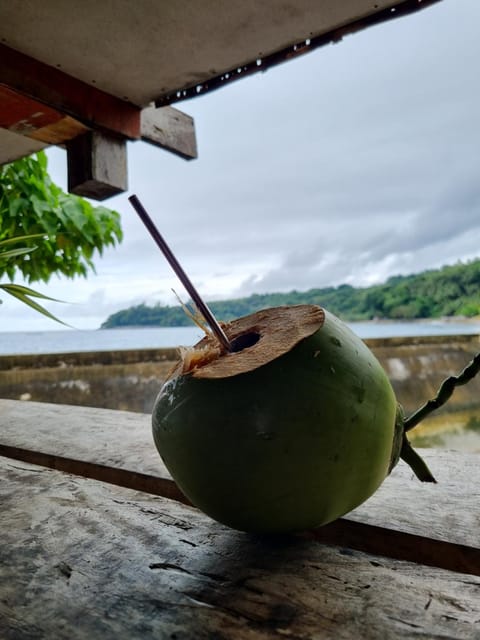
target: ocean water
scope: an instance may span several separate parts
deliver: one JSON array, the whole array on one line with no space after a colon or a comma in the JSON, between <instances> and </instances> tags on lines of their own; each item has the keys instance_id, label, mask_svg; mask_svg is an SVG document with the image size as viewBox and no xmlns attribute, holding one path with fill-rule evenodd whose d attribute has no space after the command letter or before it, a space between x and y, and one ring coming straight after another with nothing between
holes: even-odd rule
<instances>
[{"instance_id":1,"label":"ocean water","mask_svg":"<svg viewBox=\"0 0 480 640\"><path fill-rule=\"evenodd\" d=\"M170 328L135 328L92 330L64 330L21 332L0 332L0 355L55 353L90 351L108 351L185 346L192 345L202 337L202 331L196 327L174 327ZM348 323L351 329L362 338L404 337L413 336L471 334L480 334L480 322L430 320L405 322L383 321L359 322Z\"/></svg>"}]
</instances>

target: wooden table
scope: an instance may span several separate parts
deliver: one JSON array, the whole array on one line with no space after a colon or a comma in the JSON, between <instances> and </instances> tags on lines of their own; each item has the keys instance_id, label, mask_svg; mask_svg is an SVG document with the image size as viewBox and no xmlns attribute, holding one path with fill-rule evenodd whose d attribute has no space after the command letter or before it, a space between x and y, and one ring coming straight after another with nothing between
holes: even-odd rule
<instances>
[{"instance_id":1,"label":"wooden table","mask_svg":"<svg viewBox=\"0 0 480 640\"><path fill-rule=\"evenodd\" d=\"M420 484L401 463L373 498L346 517L321 529L290 536L271 537L242 534L218 524L188 505L163 466L150 438L150 416L109 410L0 400L1 543L0 548L0 639L35 639L207 639L211 640L286 638L297 639L480 638L480 457L425 449L425 457L440 482L434 486Z\"/></svg>"}]
</instances>

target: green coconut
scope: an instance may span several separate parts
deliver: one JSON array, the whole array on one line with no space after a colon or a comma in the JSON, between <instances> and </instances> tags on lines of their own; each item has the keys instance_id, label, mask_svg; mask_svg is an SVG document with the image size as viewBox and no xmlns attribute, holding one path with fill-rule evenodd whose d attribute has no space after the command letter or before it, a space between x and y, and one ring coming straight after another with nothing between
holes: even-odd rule
<instances>
[{"instance_id":1,"label":"green coconut","mask_svg":"<svg viewBox=\"0 0 480 640\"><path fill-rule=\"evenodd\" d=\"M177 484L194 505L216 520L236 529L254 532L289 532L323 525L354 509L372 495L402 456L409 459L421 479L433 480L427 469L409 446L403 431L403 414L384 370L366 345L338 318L314 304L268 309L236 320L223 326L232 346L232 352L223 351L212 336L207 336L186 353L161 390L153 408L153 436L158 451Z\"/></svg>"}]
</instances>

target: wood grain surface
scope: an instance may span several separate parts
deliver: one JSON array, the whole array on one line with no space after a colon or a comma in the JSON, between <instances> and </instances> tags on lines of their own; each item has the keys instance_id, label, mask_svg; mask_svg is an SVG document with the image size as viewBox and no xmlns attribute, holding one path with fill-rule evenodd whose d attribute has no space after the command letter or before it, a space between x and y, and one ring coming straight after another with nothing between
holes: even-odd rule
<instances>
[{"instance_id":1,"label":"wood grain surface","mask_svg":"<svg viewBox=\"0 0 480 640\"><path fill-rule=\"evenodd\" d=\"M153 444L149 415L102 409L4 400L0 400L0 454L60 469L187 502L172 480ZM480 547L480 468L478 455L428 449L421 451L439 482L435 485L420 483L404 463L400 462L391 475L368 501L348 515L347 519L460 545Z\"/></svg>"},{"instance_id":2,"label":"wood grain surface","mask_svg":"<svg viewBox=\"0 0 480 640\"><path fill-rule=\"evenodd\" d=\"M387 559L296 537L258 537L236 532L215 523L196 510L176 502L9 459L0 458L0 493L2 508L0 558L0 638L7 640L46 638L81 640L93 638L164 639L179 640L195 638L220 640L285 638L368 639L410 638L477 639L480 621L480 578Z\"/></svg>"}]
</instances>

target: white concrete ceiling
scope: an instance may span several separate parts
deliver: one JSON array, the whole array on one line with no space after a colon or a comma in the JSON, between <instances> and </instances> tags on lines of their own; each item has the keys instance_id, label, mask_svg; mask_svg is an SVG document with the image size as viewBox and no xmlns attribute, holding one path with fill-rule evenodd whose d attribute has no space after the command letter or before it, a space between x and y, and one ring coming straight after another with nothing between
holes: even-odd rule
<instances>
[{"instance_id":1,"label":"white concrete ceiling","mask_svg":"<svg viewBox=\"0 0 480 640\"><path fill-rule=\"evenodd\" d=\"M319 35L403 3L398 0L245 0L239 2L228 2L224 0L176 0L168 2L153 0L5 0L0 3L0 42L100 89L139 106L144 106L167 93L202 83L213 77L274 53L296 43Z\"/></svg>"},{"instance_id":2,"label":"white concrete ceiling","mask_svg":"<svg viewBox=\"0 0 480 640\"><path fill-rule=\"evenodd\" d=\"M261 70L377 22L415 11L441 0L243 0L239 2L219 0L0 0L0 165L34 152L51 144L61 144L84 131L84 125L94 128L105 127L105 116L111 122L122 122L124 108L136 111L154 102L158 107L221 86L244 75ZM34 131L37 116L52 114L51 109L57 110L58 117L67 116L59 125L55 124L56 115L51 116L53 129ZM28 56L18 67L10 63L12 50ZM113 126L114 133L131 139L140 137L127 130ZM178 139L179 127L173 118L174 130L162 132L169 138ZM103 94L95 94L95 89L108 94L106 108ZM180 138L186 142L180 125ZM84 91L85 83L92 95ZM35 65L34 60L48 66Z\"/></svg>"}]
</instances>

